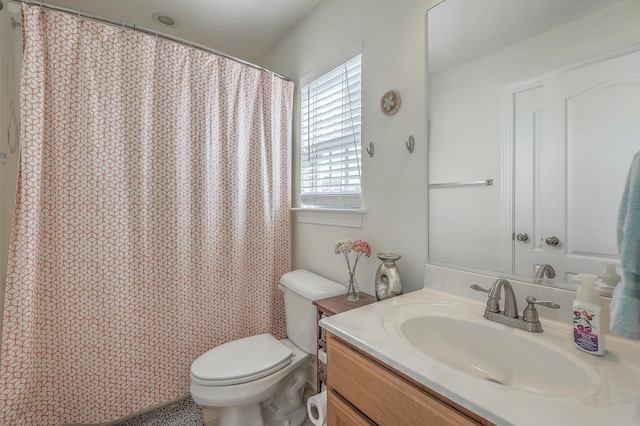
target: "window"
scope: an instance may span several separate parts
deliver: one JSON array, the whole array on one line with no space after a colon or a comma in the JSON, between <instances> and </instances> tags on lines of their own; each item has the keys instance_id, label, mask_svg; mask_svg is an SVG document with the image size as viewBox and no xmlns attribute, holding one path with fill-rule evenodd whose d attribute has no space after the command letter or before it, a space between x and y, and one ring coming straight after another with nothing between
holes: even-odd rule
<instances>
[{"instance_id":1,"label":"window","mask_svg":"<svg viewBox=\"0 0 640 426\"><path fill-rule=\"evenodd\" d=\"M361 136L361 54L301 87L301 201L304 206L311 207L340 208L359 208L361 204L360 156Z\"/></svg>"}]
</instances>

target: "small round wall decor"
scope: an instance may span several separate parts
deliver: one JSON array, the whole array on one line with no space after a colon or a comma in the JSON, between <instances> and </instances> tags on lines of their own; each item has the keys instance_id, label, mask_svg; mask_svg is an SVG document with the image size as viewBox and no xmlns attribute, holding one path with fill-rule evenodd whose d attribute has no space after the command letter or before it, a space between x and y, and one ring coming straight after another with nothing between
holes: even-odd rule
<instances>
[{"instance_id":1,"label":"small round wall decor","mask_svg":"<svg viewBox=\"0 0 640 426\"><path fill-rule=\"evenodd\" d=\"M388 90L381 98L381 109L384 114L391 116L395 114L398 110L400 106L401 101L400 96L396 90Z\"/></svg>"}]
</instances>

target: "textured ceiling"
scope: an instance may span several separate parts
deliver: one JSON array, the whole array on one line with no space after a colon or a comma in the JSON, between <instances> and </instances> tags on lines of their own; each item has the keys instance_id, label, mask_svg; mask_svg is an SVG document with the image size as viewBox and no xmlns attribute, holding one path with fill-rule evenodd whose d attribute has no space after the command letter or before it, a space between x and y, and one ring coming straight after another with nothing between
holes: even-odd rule
<instances>
[{"instance_id":1,"label":"textured ceiling","mask_svg":"<svg viewBox=\"0 0 640 426\"><path fill-rule=\"evenodd\" d=\"M198 43L235 57L255 62L275 44L283 35L308 13L319 4L321 0L45 0L44 2L109 18L168 34ZM176 24L170 27L159 24L152 19L152 15L157 12L168 14L176 20Z\"/></svg>"},{"instance_id":2,"label":"textured ceiling","mask_svg":"<svg viewBox=\"0 0 640 426\"><path fill-rule=\"evenodd\" d=\"M428 11L428 30L429 74L435 74L547 31L621 2L623 0L446 0Z\"/></svg>"}]
</instances>

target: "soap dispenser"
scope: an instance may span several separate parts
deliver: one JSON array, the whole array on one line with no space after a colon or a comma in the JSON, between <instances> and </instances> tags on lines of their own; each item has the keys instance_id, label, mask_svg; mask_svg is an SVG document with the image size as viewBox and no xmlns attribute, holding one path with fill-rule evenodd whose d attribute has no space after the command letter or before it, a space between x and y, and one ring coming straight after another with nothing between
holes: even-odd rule
<instances>
[{"instance_id":1,"label":"soap dispenser","mask_svg":"<svg viewBox=\"0 0 640 426\"><path fill-rule=\"evenodd\" d=\"M576 299L573 304L573 326L574 342L578 348L586 352L597 355L603 355L605 352L604 334L601 326L602 321L601 312L600 296L594 285L597 276L592 274L578 274L577 277L583 283L577 288Z\"/></svg>"}]
</instances>

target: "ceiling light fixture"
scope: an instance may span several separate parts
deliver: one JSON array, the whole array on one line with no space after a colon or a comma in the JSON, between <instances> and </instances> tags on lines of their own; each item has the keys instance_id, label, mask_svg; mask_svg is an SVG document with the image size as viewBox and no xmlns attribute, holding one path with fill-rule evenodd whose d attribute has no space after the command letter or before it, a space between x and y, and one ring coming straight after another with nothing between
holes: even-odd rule
<instances>
[{"instance_id":1,"label":"ceiling light fixture","mask_svg":"<svg viewBox=\"0 0 640 426\"><path fill-rule=\"evenodd\" d=\"M165 13L163 13L157 12L152 15L153 20L167 26L171 26L175 25L176 21L176 19L172 17Z\"/></svg>"}]
</instances>

